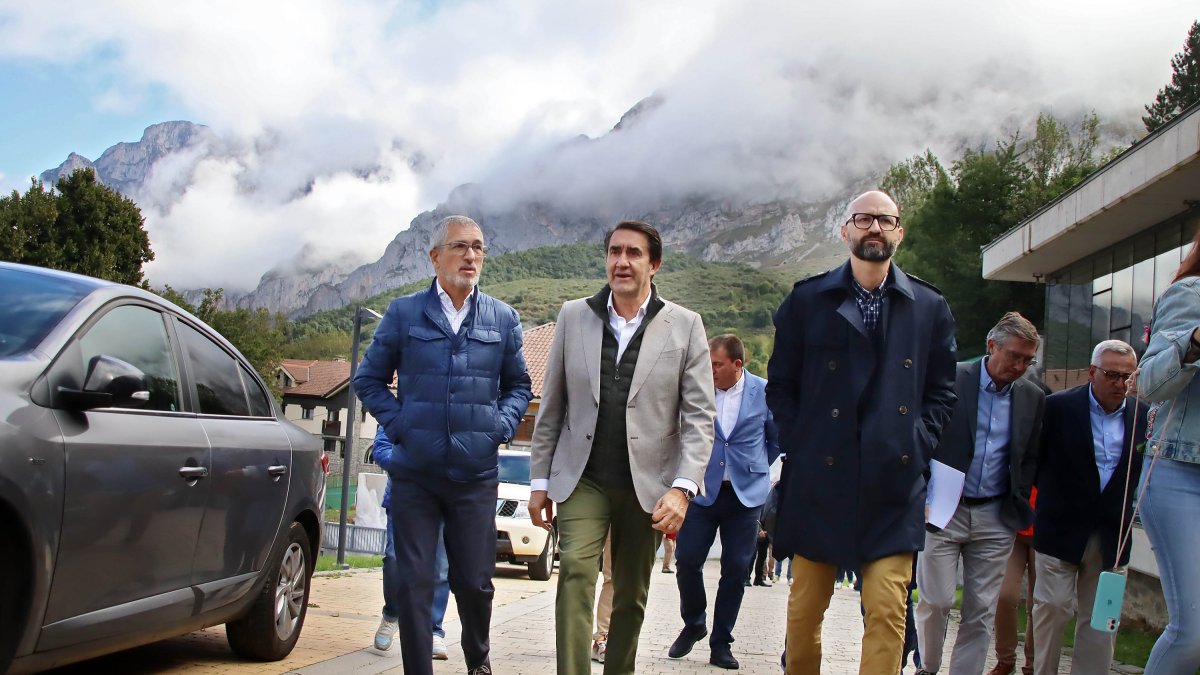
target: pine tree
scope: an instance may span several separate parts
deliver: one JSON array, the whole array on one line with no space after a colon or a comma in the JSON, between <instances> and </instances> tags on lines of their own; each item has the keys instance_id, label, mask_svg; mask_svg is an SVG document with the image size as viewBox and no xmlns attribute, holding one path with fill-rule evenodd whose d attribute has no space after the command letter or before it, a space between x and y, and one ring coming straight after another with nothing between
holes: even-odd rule
<instances>
[{"instance_id":1,"label":"pine tree","mask_svg":"<svg viewBox=\"0 0 1200 675\"><path fill-rule=\"evenodd\" d=\"M1152 132L1170 121L1191 105L1200 100L1200 20L1192 24L1182 51L1176 54L1172 59L1172 74L1170 83L1159 90L1152 104L1144 106L1148 115L1141 117L1148 132Z\"/></svg>"}]
</instances>

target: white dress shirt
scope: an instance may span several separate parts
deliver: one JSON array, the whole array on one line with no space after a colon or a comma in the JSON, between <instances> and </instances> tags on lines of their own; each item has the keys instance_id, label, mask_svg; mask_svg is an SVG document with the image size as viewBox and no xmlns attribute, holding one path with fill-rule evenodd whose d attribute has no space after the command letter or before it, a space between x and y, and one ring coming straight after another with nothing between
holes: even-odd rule
<instances>
[{"instance_id":1,"label":"white dress shirt","mask_svg":"<svg viewBox=\"0 0 1200 675\"><path fill-rule=\"evenodd\" d=\"M609 322L609 327L618 341L618 348L616 356L617 363L619 363L624 352L636 331L644 320L650 298L649 293L633 317L627 321L618 313L614 305L612 292L610 292L607 303Z\"/></svg>"},{"instance_id":2,"label":"white dress shirt","mask_svg":"<svg viewBox=\"0 0 1200 675\"><path fill-rule=\"evenodd\" d=\"M727 440L731 436L736 425L740 410L744 390L745 376L739 376L737 383L725 390L716 388L716 398L717 420ZM725 461L724 480L729 480L728 461Z\"/></svg>"},{"instance_id":3,"label":"white dress shirt","mask_svg":"<svg viewBox=\"0 0 1200 675\"><path fill-rule=\"evenodd\" d=\"M472 307L477 287L472 288L460 309L455 308L452 300L449 295L440 284L440 281L435 281L436 289L438 294L442 310L451 327L453 333L457 334L464 320L469 313Z\"/></svg>"}]
</instances>

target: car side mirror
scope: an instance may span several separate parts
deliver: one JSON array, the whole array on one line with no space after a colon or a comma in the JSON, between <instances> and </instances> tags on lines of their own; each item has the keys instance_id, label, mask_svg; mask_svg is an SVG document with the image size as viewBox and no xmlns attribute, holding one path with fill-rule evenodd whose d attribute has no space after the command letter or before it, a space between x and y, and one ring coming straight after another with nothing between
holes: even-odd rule
<instances>
[{"instance_id":1,"label":"car side mirror","mask_svg":"<svg viewBox=\"0 0 1200 675\"><path fill-rule=\"evenodd\" d=\"M105 407L117 407L134 408L143 406L149 401L150 395L146 382L145 374L132 364L117 358L105 355L97 355L90 360L84 385L82 391L58 386L59 399L69 407L82 410Z\"/></svg>"}]
</instances>

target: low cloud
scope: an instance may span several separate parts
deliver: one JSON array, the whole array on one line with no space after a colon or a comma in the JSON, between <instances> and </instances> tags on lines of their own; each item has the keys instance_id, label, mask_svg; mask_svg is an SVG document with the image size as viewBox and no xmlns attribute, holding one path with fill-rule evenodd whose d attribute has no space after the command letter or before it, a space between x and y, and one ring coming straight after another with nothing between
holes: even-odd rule
<instances>
[{"instance_id":1,"label":"low cloud","mask_svg":"<svg viewBox=\"0 0 1200 675\"><path fill-rule=\"evenodd\" d=\"M741 3L728 0L557 3L516 0L428 3L300 0L286 10L234 1L156 5L115 0L75 6L68 13L50 3L27 3L0 11L0 57L66 63L89 61L114 80L96 109L120 110L151 88L162 90L215 133L207 143L159 165L140 198L158 259L147 269L154 284L251 288L261 274L297 256L341 266L372 259L418 212L433 207L461 182L480 182L497 205L536 197L580 205L617 200L652 203L694 193L750 200L836 198L846 185L928 147L947 157L1028 126L1040 111L1074 121L1094 109L1118 138L1134 136L1141 107L1169 77L1169 57L1179 49L1195 13L1193 3L1163 2L1146 12L1118 2L894 3ZM653 94L661 102L619 133L605 134L632 105Z\"/></svg>"}]
</instances>

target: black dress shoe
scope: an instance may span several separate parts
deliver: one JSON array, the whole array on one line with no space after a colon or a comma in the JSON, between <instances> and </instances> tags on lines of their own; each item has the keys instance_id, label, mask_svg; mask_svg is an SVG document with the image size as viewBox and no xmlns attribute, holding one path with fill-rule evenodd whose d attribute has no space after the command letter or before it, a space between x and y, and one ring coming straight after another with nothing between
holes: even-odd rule
<instances>
[{"instance_id":1,"label":"black dress shoe","mask_svg":"<svg viewBox=\"0 0 1200 675\"><path fill-rule=\"evenodd\" d=\"M715 649L711 652L710 659L710 664L724 669L735 670L739 669L740 665L729 649Z\"/></svg>"},{"instance_id":2,"label":"black dress shoe","mask_svg":"<svg viewBox=\"0 0 1200 675\"><path fill-rule=\"evenodd\" d=\"M772 585L771 583L764 580L758 580L754 582L754 586L771 587Z\"/></svg>"},{"instance_id":3,"label":"black dress shoe","mask_svg":"<svg viewBox=\"0 0 1200 675\"><path fill-rule=\"evenodd\" d=\"M674 659L679 659L691 652L696 642L708 635L708 629L704 626L695 627L689 626L685 626L669 649L668 656Z\"/></svg>"}]
</instances>

